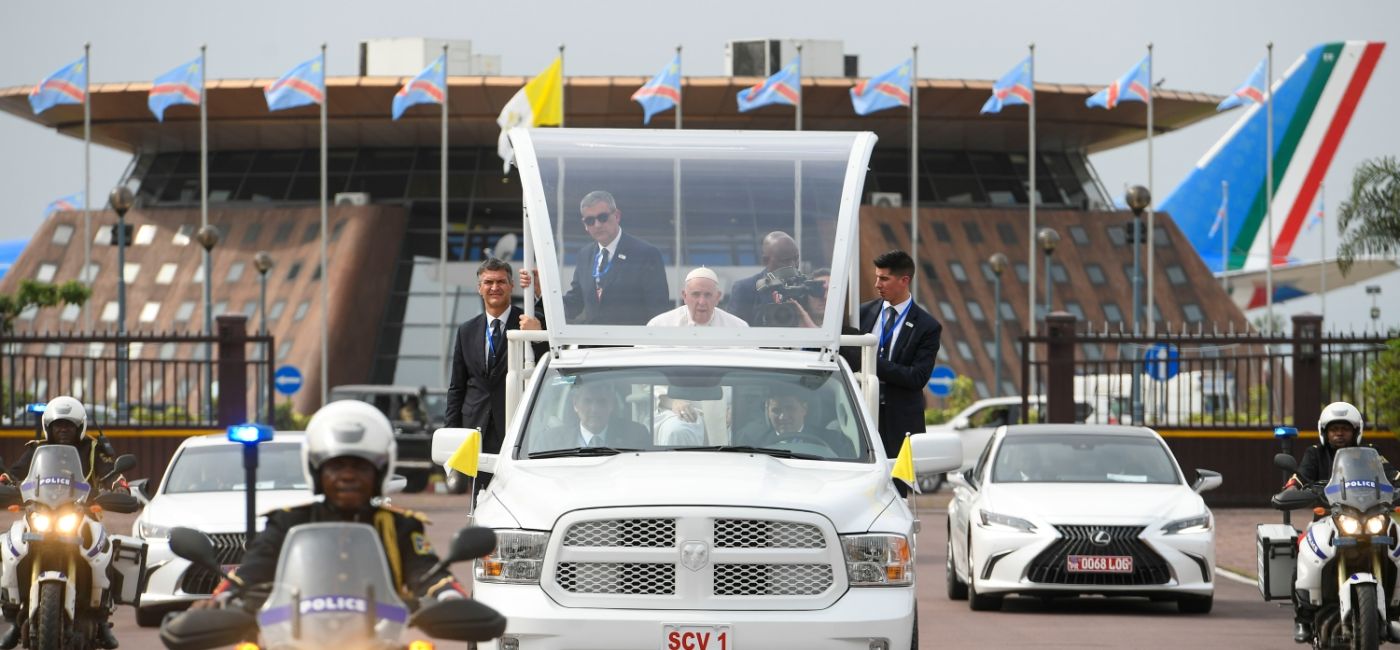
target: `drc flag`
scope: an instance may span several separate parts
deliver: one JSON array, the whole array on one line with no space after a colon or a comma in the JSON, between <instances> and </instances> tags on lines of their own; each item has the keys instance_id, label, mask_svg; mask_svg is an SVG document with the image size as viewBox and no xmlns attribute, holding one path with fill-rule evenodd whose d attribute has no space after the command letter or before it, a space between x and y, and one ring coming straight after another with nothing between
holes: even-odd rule
<instances>
[{"instance_id":1,"label":"drc flag","mask_svg":"<svg viewBox=\"0 0 1400 650\"><path fill-rule=\"evenodd\" d=\"M671 63L632 95L631 99L639 103L644 110L644 124L648 124L653 115L674 108L681 101L680 73L681 61L678 53Z\"/></svg>"},{"instance_id":2,"label":"drc flag","mask_svg":"<svg viewBox=\"0 0 1400 650\"><path fill-rule=\"evenodd\" d=\"M1266 70L1266 61L1261 61L1245 82L1228 97L1218 105L1217 110L1222 111L1249 103L1257 103L1262 104L1264 100L1264 90Z\"/></svg>"},{"instance_id":3,"label":"drc flag","mask_svg":"<svg viewBox=\"0 0 1400 650\"><path fill-rule=\"evenodd\" d=\"M39 114L56 105L63 104L82 104L86 98L87 73L86 56L58 70L35 85L28 96L33 112Z\"/></svg>"},{"instance_id":4,"label":"drc flag","mask_svg":"<svg viewBox=\"0 0 1400 650\"><path fill-rule=\"evenodd\" d=\"M753 109L772 104L784 104L796 106L800 98L800 58L795 58L788 65L762 82L739 92L737 96L739 112L746 112Z\"/></svg>"},{"instance_id":5,"label":"drc flag","mask_svg":"<svg viewBox=\"0 0 1400 650\"><path fill-rule=\"evenodd\" d=\"M393 98L392 107L392 120L398 120L407 108L418 104L429 103L444 104L446 88L446 54L440 56L419 74L402 87Z\"/></svg>"},{"instance_id":6,"label":"drc flag","mask_svg":"<svg viewBox=\"0 0 1400 650\"><path fill-rule=\"evenodd\" d=\"M1033 101L1033 81L1031 71L1031 59L1029 56L994 83L992 96L986 101L981 109L981 114L998 113L1006 106L1015 105L1030 105Z\"/></svg>"},{"instance_id":7,"label":"drc flag","mask_svg":"<svg viewBox=\"0 0 1400 650\"><path fill-rule=\"evenodd\" d=\"M325 78L323 56L319 55L300 64L265 88L265 96L269 111L282 110L312 104L320 104L324 101L325 87Z\"/></svg>"},{"instance_id":8,"label":"drc flag","mask_svg":"<svg viewBox=\"0 0 1400 650\"><path fill-rule=\"evenodd\" d=\"M44 211L45 219L56 212L63 211L73 211L81 209L84 204L84 192L80 192L73 194L58 198L47 205Z\"/></svg>"},{"instance_id":9,"label":"drc flag","mask_svg":"<svg viewBox=\"0 0 1400 650\"><path fill-rule=\"evenodd\" d=\"M148 106L159 122L163 120L163 115L168 107L181 104L200 105L202 90L202 72L203 60L201 56L177 67L155 79L148 97Z\"/></svg>"},{"instance_id":10,"label":"drc flag","mask_svg":"<svg viewBox=\"0 0 1400 650\"><path fill-rule=\"evenodd\" d=\"M900 106L910 106L912 58L874 78L861 82L850 90L851 102L856 113L863 116L877 111Z\"/></svg>"},{"instance_id":11,"label":"drc flag","mask_svg":"<svg viewBox=\"0 0 1400 650\"><path fill-rule=\"evenodd\" d=\"M1120 103L1124 101L1149 102L1150 82L1148 78L1149 57L1145 56L1129 72L1086 100L1086 106L1113 109Z\"/></svg>"}]
</instances>

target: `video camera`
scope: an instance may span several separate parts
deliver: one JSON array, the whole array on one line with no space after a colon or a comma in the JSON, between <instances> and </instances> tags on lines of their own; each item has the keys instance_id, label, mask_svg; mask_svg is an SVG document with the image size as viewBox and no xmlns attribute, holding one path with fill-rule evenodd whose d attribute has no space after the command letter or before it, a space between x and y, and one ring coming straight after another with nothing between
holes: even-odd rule
<instances>
[{"instance_id":1,"label":"video camera","mask_svg":"<svg viewBox=\"0 0 1400 650\"><path fill-rule=\"evenodd\" d=\"M815 296L820 297L825 295L826 288L822 282L811 280L794 266L787 266L765 273L755 284L755 288L764 302L756 307L755 313L758 326L777 327L796 327L800 325L800 314L796 311L797 306L788 301L795 301L802 304L804 309L806 298ZM774 304L765 303L769 296L774 296ZM820 314L808 316L820 318Z\"/></svg>"}]
</instances>

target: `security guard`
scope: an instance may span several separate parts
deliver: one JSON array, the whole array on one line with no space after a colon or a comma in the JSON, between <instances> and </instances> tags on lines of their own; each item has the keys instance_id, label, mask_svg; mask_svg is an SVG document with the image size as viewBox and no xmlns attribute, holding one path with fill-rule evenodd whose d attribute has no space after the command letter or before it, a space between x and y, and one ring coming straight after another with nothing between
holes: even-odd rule
<instances>
[{"instance_id":1,"label":"security guard","mask_svg":"<svg viewBox=\"0 0 1400 650\"><path fill-rule=\"evenodd\" d=\"M402 598L414 609L424 599L444 600L465 597L465 593L446 569L426 574L439 560L424 532L425 516L411 511L372 504L371 498L382 495L395 466L396 446L391 423L378 409L361 401L336 401L320 409L308 422L303 453L315 493L326 495L323 501L269 513L264 530L257 534L241 565L230 577L244 585L272 582L282 545L290 528L301 524L319 522L354 522L370 524L378 531L395 584ZM214 599L204 606L214 605L230 587L226 580L214 591Z\"/></svg>"}]
</instances>

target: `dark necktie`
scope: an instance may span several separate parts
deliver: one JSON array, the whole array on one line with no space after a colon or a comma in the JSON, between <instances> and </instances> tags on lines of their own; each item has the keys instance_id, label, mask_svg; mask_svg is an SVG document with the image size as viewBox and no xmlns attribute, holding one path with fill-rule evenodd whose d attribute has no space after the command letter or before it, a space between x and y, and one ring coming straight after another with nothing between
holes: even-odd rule
<instances>
[{"instance_id":1,"label":"dark necktie","mask_svg":"<svg viewBox=\"0 0 1400 650\"><path fill-rule=\"evenodd\" d=\"M883 349L880 351L881 355L888 359L892 356L893 339L892 334L898 315L893 305L885 308L885 322L881 336L881 340L884 344Z\"/></svg>"},{"instance_id":2,"label":"dark necktie","mask_svg":"<svg viewBox=\"0 0 1400 650\"><path fill-rule=\"evenodd\" d=\"M504 345L502 327L502 321L499 319L494 319L491 325L491 347L492 353L489 357L488 362L488 368L495 366L501 356Z\"/></svg>"},{"instance_id":3,"label":"dark necktie","mask_svg":"<svg viewBox=\"0 0 1400 650\"><path fill-rule=\"evenodd\" d=\"M600 300L603 291L601 285L605 272L609 265L609 251L605 248L601 248L598 265L595 270L595 285L596 298Z\"/></svg>"}]
</instances>

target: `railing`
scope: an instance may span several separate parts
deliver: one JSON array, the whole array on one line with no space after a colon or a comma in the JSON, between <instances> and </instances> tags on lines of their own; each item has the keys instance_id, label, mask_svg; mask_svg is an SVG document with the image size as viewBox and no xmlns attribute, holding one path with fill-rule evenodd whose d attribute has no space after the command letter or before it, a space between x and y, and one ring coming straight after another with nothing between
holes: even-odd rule
<instances>
[{"instance_id":1,"label":"railing","mask_svg":"<svg viewBox=\"0 0 1400 650\"><path fill-rule=\"evenodd\" d=\"M219 316L215 335L172 333L138 333L119 335L112 333L40 333L0 334L0 427L37 427L38 416L26 412L26 404L46 401L60 395L72 395L88 406L89 427L162 428L219 427L255 419L270 423L273 400L272 361L275 349L273 336L247 336L244 315Z\"/></svg>"}]
</instances>

